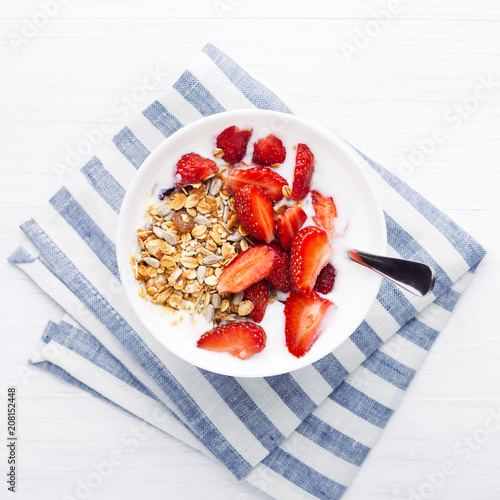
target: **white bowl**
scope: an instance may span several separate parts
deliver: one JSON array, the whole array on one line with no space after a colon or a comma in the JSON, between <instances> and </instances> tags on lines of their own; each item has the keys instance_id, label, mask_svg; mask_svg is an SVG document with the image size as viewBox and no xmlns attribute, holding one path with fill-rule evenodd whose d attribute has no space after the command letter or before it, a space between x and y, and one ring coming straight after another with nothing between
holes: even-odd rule
<instances>
[{"instance_id":1,"label":"white bowl","mask_svg":"<svg viewBox=\"0 0 500 500\"><path fill-rule=\"evenodd\" d=\"M209 116L184 127L160 144L143 163L127 191L120 211L117 244L117 258L121 279L132 307L142 323L163 346L187 362L216 373L240 377L258 377L275 375L296 370L314 362L331 352L349 337L362 321L376 296L382 279L379 275L349 260L346 255L346 249L355 248L378 254L385 254L387 247L386 227L383 212L365 163L345 142L333 133L307 121L287 114L260 110L237 110ZM262 324L267 334L267 346L262 352L244 361L225 353L219 353L197 348L196 343L201 334L211 327L201 315L169 314L160 307L147 302L137 295L139 284L135 281L129 259L130 255L138 252L136 229L141 226L146 208L153 203L159 204L157 193L159 188L173 187L173 168L183 154L194 152L210 158L218 133L233 124L241 128L253 128L246 159L250 160L254 141L272 132L282 140L287 150L287 159L277 170L292 185L295 156L294 145L300 142L307 144L315 156L316 162L313 184L323 195L333 196L339 213L338 228L346 227L344 235L334 240L334 252L333 263L337 271L335 287L327 297L338 306L324 319L321 335L307 354L299 359L288 353L285 343L283 304L278 302L269 305ZM304 207L307 213L313 213L309 202L305 202ZM310 219L304 224L313 223Z\"/></svg>"}]
</instances>

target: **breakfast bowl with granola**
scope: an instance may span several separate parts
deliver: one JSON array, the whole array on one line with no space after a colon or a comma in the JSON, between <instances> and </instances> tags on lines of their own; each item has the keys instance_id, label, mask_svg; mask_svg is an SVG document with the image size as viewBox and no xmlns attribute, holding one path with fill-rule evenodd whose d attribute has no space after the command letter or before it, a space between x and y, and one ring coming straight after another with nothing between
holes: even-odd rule
<instances>
[{"instance_id":1,"label":"breakfast bowl with granola","mask_svg":"<svg viewBox=\"0 0 500 500\"><path fill-rule=\"evenodd\" d=\"M245 377L269 376L289 372L313 363L339 346L360 324L377 295L382 277L348 260L346 252L348 248L361 248L376 254L385 254L387 245L384 216L369 171L361 158L335 134L295 116L264 110L237 110L209 116L184 127L165 140L145 161L128 189L120 211L117 246L118 266L128 299L141 322L162 345L181 358L199 367L222 374Z\"/></svg>"}]
</instances>

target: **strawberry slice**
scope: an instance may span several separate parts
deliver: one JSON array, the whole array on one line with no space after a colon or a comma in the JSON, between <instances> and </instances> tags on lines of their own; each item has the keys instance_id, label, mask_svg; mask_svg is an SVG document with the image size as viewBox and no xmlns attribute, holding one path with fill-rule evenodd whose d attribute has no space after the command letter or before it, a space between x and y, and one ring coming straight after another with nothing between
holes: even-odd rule
<instances>
[{"instance_id":1,"label":"strawberry slice","mask_svg":"<svg viewBox=\"0 0 500 500\"><path fill-rule=\"evenodd\" d=\"M316 215L313 219L317 225L323 227L332 240L336 235L335 228L335 220L337 216L337 210L334 201L332 197L325 197L317 191L313 190L311 193L312 204Z\"/></svg>"},{"instance_id":2,"label":"strawberry slice","mask_svg":"<svg viewBox=\"0 0 500 500\"><path fill-rule=\"evenodd\" d=\"M286 293L291 290L290 275L290 257L288 253L280 247L280 245L274 240L269 246L274 250L275 254L274 264L270 274L266 278L267 282L276 289Z\"/></svg>"},{"instance_id":3,"label":"strawberry slice","mask_svg":"<svg viewBox=\"0 0 500 500\"><path fill-rule=\"evenodd\" d=\"M218 171L218 167L215 161L203 157L196 153L189 153L184 155L183 155L176 165L174 173L176 183L175 184L176 187L180 187L191 184L197 183Z\"/></svg>"},{"instance_id":4,"label":"strawberry slice","mask_svg":"<svg viewBox=\"0 0 500 500\"><path fill-rule=\"evenodd\" d=\"M285 330L286 344L290 353L299 358L309 351L321 332L321 325L324 315L330 307L335 306L332 302L321 297L313 291L310 295L304 295L293 290L288 297L284 308L285 320Z\"/></svg>"},{"instance_id":5,"label":"strawberry slice","mask_svg":"<svg viewBox=\"0 0 500 500\"><path fill-rule=\"evenodd\" d=\"M292 243L291 251L290 277L293 291L294 290L307 295L311 293L321 270L327 264L331 258L333 253L333 249L325 230L312 226L307 226L299 231Z\"/></svg>"},{"instance_id":6,"label":"strawberry slice","mask_svg":"<svg viewBox=\"0 0 500 500\"><path fill-rule=\"evenodd\" d=\"M218 293L223 293L227 292L236 293L244 290L255 283L267 277L271 271L274 263L274 258L275 254L272 248L265 245L256 245L239 254L224 270L219 277L217 287Z\"/></svg>"},{"instance_id":7,"label":"strawberry slice","mask_svg":"<svg viewBox=\"0 0 500 500\"><path fill-rule=\"evenodd\" d=\"M237 191L234 196L235 204L235 208L240 224L247 230L249 234L260 240L270 243L274 238L276 227L274 216L273 204L269 198L260 187L252 184L248 184Z\"/></svg>"},{"instance_id":8,"label":"strawberry slice","mask_svg":"<svg viewBox=\"0 0 500 500\"><path fill-rule=\"evenodd\" d=\"M254 304L254 308L250 316L252 320L257 323L261 322L264 316L267 306L269 293L267 284L264 279L262 281L255 283L245 290L244 296L244 300L250 300Z\"/></svg>"},{"instance_id":9,"label":"strawberry slice","mask_svg":"<svg viewBox=\"0 0 500 500\"><path fill-rule=\"evenodd\" d=\"M286 157L286 150L281 140L276 137L273 134L269 134L266 138L261 138L254 144L254 148L252 160L254 163L263 166L268 166L283 163Z\"/></svg>"},{"instance_id":10,"label":"strawberry slice","mask_svg":"<svg viewBox=\"0 0 500 500\"><path fill-rule=\"evenodd\" d=\"M252 184L260 187L271 200L273 202L277 202L283 198L283 187L288 185L287 181L280 175L269 168L255 167L254 168L244 169L233 169L229 174L227 180L227 190L232 194L236 193L237 190L245 185Z\"/></svg>"},{"instance_id":11,"label":"strawberry slice","mask_svg":"<svg viewBox=\"0 0 500 500\"><path fill-rule=\"evenodd\" d=\"M326 294L330 293L334 286L335 281L336 273L335 269L331 263L328 263L320 272L314 286L314 291L322 294Z\"/></svg>"},{"instance_id":12,"label":"strawberry slice","mask_svg":"<svg viewBox=\"0 0 500 500\"><path fill-rule=\"evenodd\" d=\"M296 159L295 166L291 197L298 201L304 198L309 192L314 169L314 156L307 145L300 143L297 147Z\"/></svg>"},{"instance_id":13,"label":"strawberry slice","mask_svg":"<svg viewBox=\"0 0 500 500\"><path fill-rule=\"evenodd\" d=\"M246 154L247 146L252 133L252 129L248 130L242 130L235 126L231 126L222 131L217 137L216 142L217 147L224 151L223 159L228 163L233 164L240 162Z\"/></svg>"},{"instance_id":14,"label":"strawberry slice","mask_svg":"<svg viewBox=\"0 0 500 500\"><path fill-rule=\"evenodd\" d=\"M278 216L277 221L277 235L282 248L288 250L295 236L307 219L306 213L299 206L294 206L289 208L283 213Z\"/></svg>"},{"instance_id":15,"label":"strawberry slice","mask_svg":"<svg viewBox=\"0 0 500 500\"><path fill-rule=\"evenodd\" d=\"M197 347L213 351L222 352L226 352L240 359L245 360L262 351L266 344L266 333L262 327L250 322L239 322L216 327L203 334L197 342Z\"/></svg>"}]
</instances>

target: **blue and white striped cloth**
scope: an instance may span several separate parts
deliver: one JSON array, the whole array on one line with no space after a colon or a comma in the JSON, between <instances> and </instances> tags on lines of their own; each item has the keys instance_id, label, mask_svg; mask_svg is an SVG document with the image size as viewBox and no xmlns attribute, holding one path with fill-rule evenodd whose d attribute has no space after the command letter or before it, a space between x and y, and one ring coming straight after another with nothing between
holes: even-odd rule
<instances>
[{"instance_id":1,"label":"blue and white striped cloth","mask_svg":"<svg viewBox=\"0 0 500 500\"><path fill-rule=\"evenodd\" d=\"M49 323L30 361L71 383L113 403L219 461L239 479L244 479L278 499L338 499L346 490L387 423L486 251L455 223L393 175L365 157L367 170L378 187L386 216L390 254L426 262L434 268L438 277L433 296L415 299L385 280L374 304L364 321L343 345L313 365L289 374L259 379L236 379L207 372L185 363L166 351L140 324L129 308L118 274L115 251L115 236L121 200L137 169L160 142L186 124L201 117L231 109L256 107L291 113L295 110L210 43L163 97L147 107L140 116L125 127L68 181L39 213L21 226L27 238L9 259L60 305L65 316Z\"/></svg>"}]
</instances>

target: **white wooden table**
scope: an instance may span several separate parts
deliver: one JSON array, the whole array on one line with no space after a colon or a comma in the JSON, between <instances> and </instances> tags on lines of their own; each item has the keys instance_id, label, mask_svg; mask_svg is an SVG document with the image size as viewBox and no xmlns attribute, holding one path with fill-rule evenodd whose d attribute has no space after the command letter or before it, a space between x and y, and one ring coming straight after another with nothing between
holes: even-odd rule
<instances>
[{"instance_id":1,"label":"white wooden table","mask_svg":"<svg viewBox=\"0 0 500 500\"><path fill-rule=\"evenodd\" d=\"M116 1L26 0L22 2L3 2L0 11L0 142L1 273L0 436L6 431L5 390L10 383L18 386L19 409L19 459L18 498L36 500L74 498L262 499L267 497L248 484L237 482L224 468L156 430L141 431L135 418L45 373L25 366L26 359L56 306L5 260L22 239L18 226L45 202L68 174L55 167L89 135L98 141L101 120L109 120L106 138L169 86L208 40L215 43L255 75L331 125L341 135L409 183L486 243L490 250L395 415L346 495L346 500L427 498L460 500L500 498L500 424L493 426L492 414L500 416L500 337L498 331L500 140L500 3L486 0L357 1L235 0L176 2L172 0ZM113 451L123 454L123 462L89 492L78 488ZM162 82L139 91L146 73L159 70ZM0 452L2 478L6 464L6 450ZM2 479L0 498L10 498Z\"/></svg>"}]
</instances>

